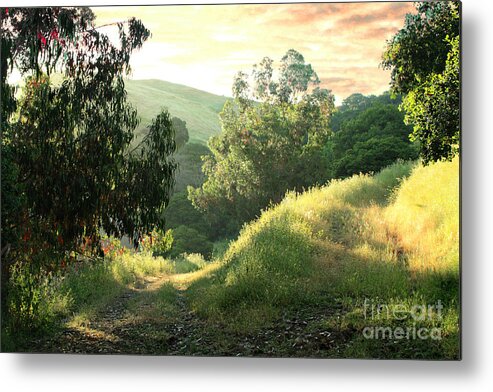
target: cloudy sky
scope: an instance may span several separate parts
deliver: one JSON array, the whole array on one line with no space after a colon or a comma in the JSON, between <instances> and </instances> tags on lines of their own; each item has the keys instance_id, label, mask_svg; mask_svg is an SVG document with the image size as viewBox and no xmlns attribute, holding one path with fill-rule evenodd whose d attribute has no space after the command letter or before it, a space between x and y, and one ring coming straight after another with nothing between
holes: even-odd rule
<instances>
[{"instance_id":1,"label":"cloudy sky","mask_svg":"<svg viewBox=\"0 0 493 392\"><path fill-rule=\"evenodd\" d=\"M153 35L138 53L134 54L132 64L134 80L154 78L187 85L217 94L230 96L233 75L240 70L250 72L253 65L266 56L278 61L291 48L301 52L318 74L323 86L332 90L339 103L351 93L378 94L388 89L389 73L378 67L386 40L403 26L405 14L414 10L411 2L382 2L374 3L215 5L191 6L107 7L93 8L97 16L96 24L100 25L125 20L132 16L140 18Z\"/></svg>"}]
</instances>

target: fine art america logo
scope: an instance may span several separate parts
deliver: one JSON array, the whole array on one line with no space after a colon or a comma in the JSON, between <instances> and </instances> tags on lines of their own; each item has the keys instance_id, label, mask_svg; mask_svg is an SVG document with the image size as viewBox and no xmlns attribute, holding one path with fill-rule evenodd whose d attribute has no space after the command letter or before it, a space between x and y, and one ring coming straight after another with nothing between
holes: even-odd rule
<instances>
[{"instance_id":1,"label":"fine art america logo","mask_svg":"<svg viewBox=\"0 0 493 392\"><path fill-rule=\"evenodd\" d=\"M420 304L416 305L402 304L388 304L375 302L365 297L364 308L364 318L371 321L371 325L367 326L363 329L363 335L366 339L413 340L419 339L422 340L441 340L441 328L439 327L441 323L443 306L439 299L436 304ZM389 326L395 322L393 321L405 323L407 326ZM388 325L378 325L379 321Z\"/></svg>"}]
</instances>

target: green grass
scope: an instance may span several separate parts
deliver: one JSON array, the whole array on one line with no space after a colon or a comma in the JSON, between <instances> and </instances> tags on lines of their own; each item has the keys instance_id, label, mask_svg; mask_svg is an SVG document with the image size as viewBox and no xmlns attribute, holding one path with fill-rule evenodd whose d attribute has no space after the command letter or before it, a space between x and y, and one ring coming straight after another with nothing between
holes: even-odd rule
<instances>
[{"instance_id":1,"label":"green grass","mask_svg":"<svg viewBox=\"0 0 493 392\"><path fill-rule=\"evenodd\" d=\"M247 334L275 323L279 316L289 310L318 307L327 311L317 327L348 337L347 345L338 355L342 357L383 358L455 358L459 357L458 303L459 273L458 232L459 216L458 159L451 162L442 162L425 167L410 163L396 163L374 176L361 175L310 190L300 195L291 193L278 205L264 212L259 219L245 226L239 236L220 259L201 270L191 282L189 294L192 307L203 317L234 333ZM393 328L440 328L441 340L420 339L384 340L364 338L363 330L380 326ZM370 319L364 308L368 303L392 310L436 305L439 300L443 306L443 315L417 320L409 316L402 320L393 317ZM342 307L343 317L334 310Z\"/></svg>"},{"instance_id":2,"label":"green grass","mask_svg":"<svg viewBox=\"0 0 493 392\"><path fill-rule=\"evenodd\" d=\"M257 220L245 225L236 240L215 243L212 263L197 254L184 255L172 261L143 254L126 253L113 256L106 262L74 264L62 275L33 276L22 270L12 272L14 290L9 290L10 300L17 300L22 306L24 297L35 295L35 307L10 308L12 314L21 313L20 323L2 329L2 350L21 352L29 337L20 332L24 322L30 335L50 333L52 327L63 323L74 328L84 328L105 307L127 290L133 290L145 276L170 275L167 283L132 299L128 308L136 322L146 326L149 320L182 326L189 322L200 328L194 337L204 337L203 353L230 355L260 351L263 355L370 358L458 359L459 355L459 161L441 162L424 167L418 163L399 162L374 175L360 175L311 189L301 194L288 193L281 203L263 212ZM440 339L401 338L392 336L368 339L367 333L378 334L379 329L390 334L399 332L411 334L416 330L439 331ZM176 333L152 327L147 342L153 347L154 340L166 343ZM443 305L440 318L436 308L420 310L420 308ZM256 342L245 349L244 342Z\"/></svg>"},{"instance_id":3,"label":"green grass","mask_svg":"<svg viewBox=\"0 0 493 392\"><path fill-rule=\"evenodd\" d=\"M160 257L155 258L147 254L136 254L128 252L121 255L116 255L101 261L72 264L63 273L51 274L42 273L32 274L28 269L23 268L12 274L7 301L9 308L8 320L2 320L2 351L21 351L29 348L29 343L31 338L53 333L64 324L73 327L87 325L95 315L125 291L130 289L146 276L152 276L174 273L173 263ZM36 298L35 306L28 305L27 298ZM64 323L59 322L63 319Z\"/></svg>"},{"instance_id":4,"label":"green grass","mask_svg":"<svg viewBox=\"0 0 493 392\"><path fill-rule=\"evenodd\" d=\"M228 98L189 87L160 80L127 80L125 83L129 101L137 108L141 123L136 131L137 143L146 132L146 127L162 108L167 108L171 115L186 121L189 132L190 142L200 143L205 145L210 137L220 132L220 124L218 114Z\"/></svg>"},{"instance_id":5,"label":"green grass","mask_svg":"<svg viewBox=\"0 0 493 392\"><path fill-rule=\"evenodd\" d=\"M161 257L153 257L149 254L138 254L127 252L120 256L116 256L106 261L83 266L80 270L73 269L67 273L60 292L66 292L72 299L73 305L68 310L71 314L69 324L85 324L98 312L124 291L133 286L146 276L154 276L162 274L172 274L174 270L172 262Z\"/></svg>"},{"instance_id":6,"label":"green grass","mask_svg":"<svg viewBox=\"0 0 493 392\"><path fill-rule=\"evenodd\" d=\"M204 258L201 254L191 254L183 253L175 259L173 263L175 273L179 274L193 272L199 270L207 265L207 263Z\"/></svg>"}]
</instances>

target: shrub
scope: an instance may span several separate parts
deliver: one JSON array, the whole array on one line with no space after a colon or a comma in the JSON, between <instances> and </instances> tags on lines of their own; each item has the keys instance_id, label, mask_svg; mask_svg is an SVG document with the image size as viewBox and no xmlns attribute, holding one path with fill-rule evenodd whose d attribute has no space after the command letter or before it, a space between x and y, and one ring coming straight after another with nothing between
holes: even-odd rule
<instances>
[{"instance_id":1,"label":"shrub","mask_svg":"<svg viewBox=\"0 0 493 392\"><path fill-rule=\"evenodd\" d=\"M173 234L173 230L162 231L164 230L154 230L150 235L145 237L142 241L142 248L143 250L151 253L153 257L166 257L169 253L172 248L174 240Z\"/></svg>"},{"instance_id":2,"label":"shrub","mask_svg":"<svg viewBox=\"0 0 493 392\"><path fill-rule=\"evenodd\" d=\"M6 327L7 331L17 335L21 338L28 334L36 334L49 330L56 318L61 315L66 314L68 309L73 303L73 301L69 294L62 289L63 281L62 275L58 273L47 272L43 270L34 271L29 264L17 263L12 266L10 270L10 278L7 287L7 296L6 300L7 308L6 320L2 320L3 327Z\"/></svg>"},{"instance_id":3,"label":"shrub","mask_svg":"<svg viewBox=\"0 0 493 392\"><path fill-rule=\"evenodd\" d=\"M207 258L211 257L213 249L213 244L205 235L190 227L182 225L173 230L174 244L170 252L170 257L176 257L183 253L198 253Z\"/></svg>"}]
</instances>

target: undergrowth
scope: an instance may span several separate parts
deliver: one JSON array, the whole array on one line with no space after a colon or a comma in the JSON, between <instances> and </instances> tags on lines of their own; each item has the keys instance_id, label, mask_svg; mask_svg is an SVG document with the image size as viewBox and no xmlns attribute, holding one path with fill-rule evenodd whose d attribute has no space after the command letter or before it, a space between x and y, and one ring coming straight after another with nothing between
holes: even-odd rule
<instances>
[{"instance_id":1,"label":"undergrowth","mask_svg":"<svg viewBox=\"0 0 493 392\"><path fill-rule=\"evenodd\" d=\"M85 324L92 317L120 294L134 285L146 275L170 274L175 270L171 262L160 257L153 257L149 254L127 252L121 255L113 255L105 259L88 262L77 262L67 266L64 271L56 273L48 273L42 270L34 272L28 265L18 265L12 268L7 299L7 311L2 319L2 351L12 351L29 350L32 339L53 333L65 323L72 326Z\"/></svg>"}]
</instances>

